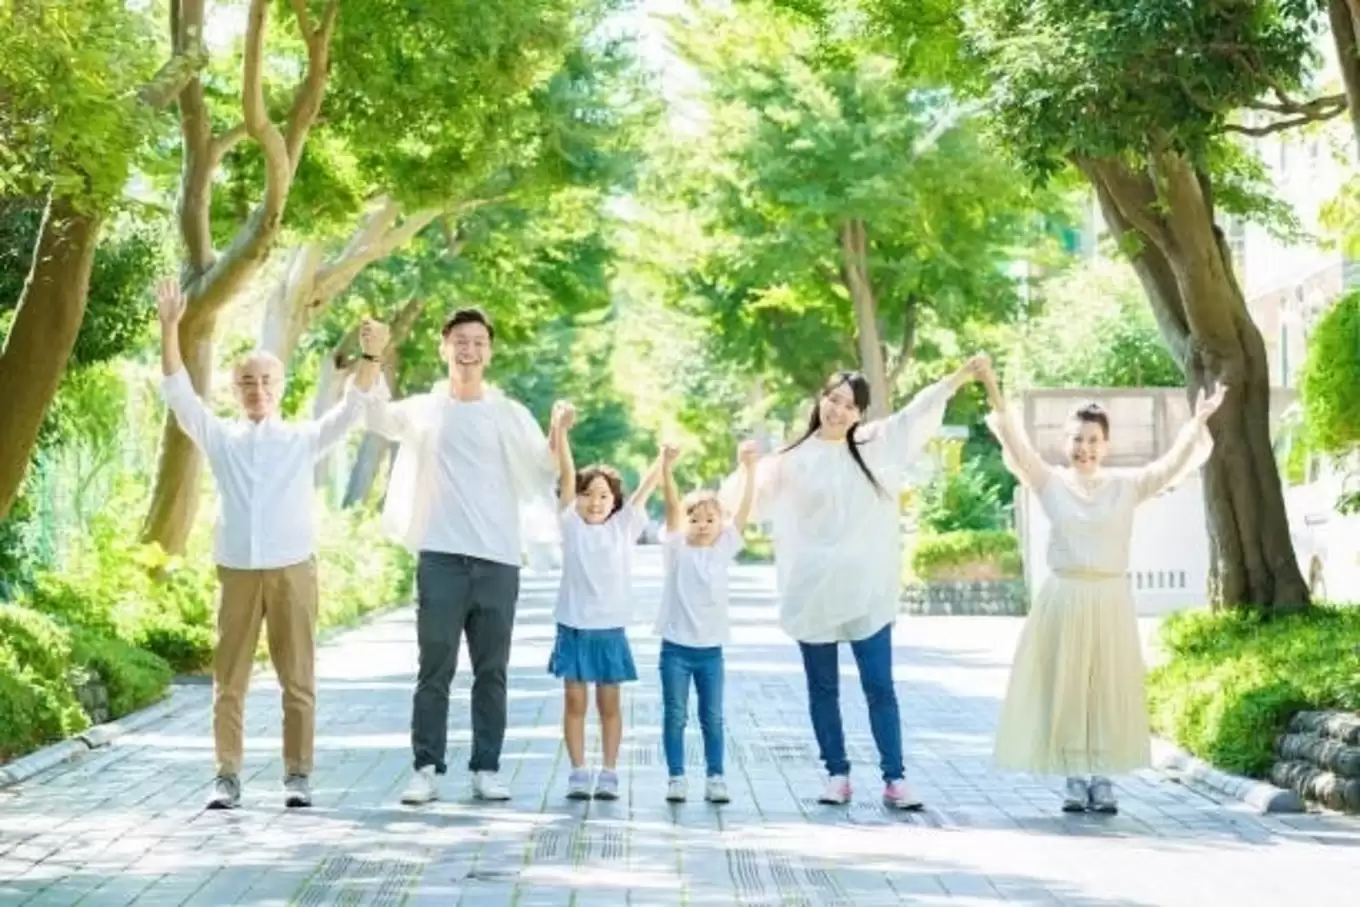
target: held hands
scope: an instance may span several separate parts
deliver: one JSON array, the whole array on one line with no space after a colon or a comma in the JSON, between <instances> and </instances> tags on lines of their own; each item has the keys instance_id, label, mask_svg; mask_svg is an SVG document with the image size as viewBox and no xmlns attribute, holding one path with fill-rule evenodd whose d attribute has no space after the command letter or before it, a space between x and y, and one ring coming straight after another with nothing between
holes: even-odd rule
<instances>
[{"instance_id":1,"label":"held hands","mask_svg":"<svg viewBox=\"0 0 1360 907\"><path fill-rule=\"evenodd\" d=\"M759 451L757 443L752 440L747 440L740 443L737 455L739 464L744 468L748 470L753 470L759 459Z\"/></svg>"},{"instance_id":2,"label":"held hands","mask_svg":"<svg viewBox=\"0 0 1360 907\"><path fill-rule=\"evenodd\" d=\"M389 329L386 324L370 319L364 319L360 326L359 337L360 344L363 355L367 357L381 357L386 350L390 338Z\"/></svg>"},{"instance_id":3,"label":"held hands","mask_svg":"<svg viewBox=\"0 0 1360 907\"><path fill-rule=\"evenodd\" d=\"M1194 413L1194 417L1202 423L1207 421L1220 407L1224 401L1228 389L1226 385L1218 384L1212 388L1212 393L1206 393L1206 389L1201 388L1197 396Z\"/></svg>"},{"instance_id":4,"label":"held hands","mask_svg":"<svg viewBox=\"0 0 1360 907\"><path fill-rule=\"evenodd\" d=\"M679 447L674 444L668 443L662 445L660 449L660 458L663 468L668 469L672 468L679 457L680 453Z\"/></svg>"},{"instance_id":5,"label":"held hands","mask_svg":"<svg viewBox=\"0 0 1360 907\"><path fill-rule=\"evenodd\" d=\"M553 404L550 424L563 432L569 431L575 423L576 413L574 406L567 401L558 401Z\"/></svg>"},{"instance_id":6,"label":"held hands","mask_svg":"<svg viewBox=\"0 0 1360 907\"><path fill-rule=\"evenodd\" d=\"M158 282L156 289L157 302L159 319L163 327L170 327L177 326L182 319L186 306L186 302L181 291L178 280L171 277Z\"/></svg>"}]
</instances>

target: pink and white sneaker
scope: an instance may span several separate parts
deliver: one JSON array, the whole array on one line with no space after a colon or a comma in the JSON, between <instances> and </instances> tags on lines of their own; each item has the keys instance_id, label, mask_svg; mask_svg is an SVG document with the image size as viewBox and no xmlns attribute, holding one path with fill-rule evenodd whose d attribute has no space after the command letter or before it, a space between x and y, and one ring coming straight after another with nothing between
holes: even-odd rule
<instances>
[{"instance_id":1,"label":"pink and white sneaker","mask_svg":"<svg viewBox=\"0 0 1360 907\"><path fill-rule=\"evenodd\" d=\"M889 808L907 811L918 811L924 809L924 804L911 790L904 780L899 779L886 785L883 794L883 801Z\"/></svg>"},{"instance_id":2,"label":"pink and white sneaker","mask_svg":"<svg viewBox=\"0 0 1360 907\"><path fill-rule=\"evenodd\" d=\"M818 799L819 803L827 805L846 805L852 800L852 790L848 776L831 776L822 794Z\"/></svg>"}]
</instances>

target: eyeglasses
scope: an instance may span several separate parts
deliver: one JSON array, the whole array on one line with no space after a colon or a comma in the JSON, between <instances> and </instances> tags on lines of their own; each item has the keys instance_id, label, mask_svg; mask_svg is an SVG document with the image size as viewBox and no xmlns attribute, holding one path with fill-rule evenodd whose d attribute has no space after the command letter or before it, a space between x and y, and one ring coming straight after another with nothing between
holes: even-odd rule
<instances>
[{"instance_id":1,"label":"eyeglasses","mask_svg":"<svg viewBox=\"0 0 1360 907\"><path fill-rule=\"evenodd\" d=\"M236 382L236 386L242 390L250 391L271 388L274 384L273 378L269 376L265 376L258 379L250 378L240 379Z\"/></svg>"}]
</instances>

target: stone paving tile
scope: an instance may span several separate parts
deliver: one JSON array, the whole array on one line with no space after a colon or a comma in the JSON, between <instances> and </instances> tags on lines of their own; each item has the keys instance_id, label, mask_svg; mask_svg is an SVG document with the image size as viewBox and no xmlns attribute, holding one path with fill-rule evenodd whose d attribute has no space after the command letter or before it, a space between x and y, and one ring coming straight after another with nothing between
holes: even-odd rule
<instances>
[{"instance_id":1,"label":"stone paving tile","mask_svg":"<svg viewBox=\"0 0 1360 907\"><path fill-rule=\"evenodd\" d=\"M208 687L186 688L184 708L154 725L0 794L0 905L121 907L125 905L336 905L624 907L963 905L1193 906L1352 903L1360 884L1360 821L1325 815L1266 817L1151 773L1118 779L1123 811L1113 818L1062 816L1054 780L996 773L989 764L990 739L1019 622L1003 618L905 618L895 633L910 778L929 804L921 815L891 815L877 802L876 758L851 658L842 659L846 728L857 788L849 808L828 808L814 802L820 783L796 648L775 627L768 568L743 567L733 580L734 644L728 649L728 807L665 804L655 641L647 633L660 591L656 551L643 549L638 559L638 618L631 632L642 679L626 691L621 801L578 804L565 802L560 687L544 670L552 639L553 577L525 577L511 671L509 729L502 770L515 798L512 804L475 804L466 791L468 676L460 676L454 690L445 799L419 811L396 803L409 769L409 710L415 652L412 612L399 611L334 641L321 652L315 809L282 809L278 692L268 677L258 680L248 702L244 808L231 814L204 812L211 762ZM685 757L696 794L704 775L701 746L694 719Z\"/></svg>"}]
</instances>

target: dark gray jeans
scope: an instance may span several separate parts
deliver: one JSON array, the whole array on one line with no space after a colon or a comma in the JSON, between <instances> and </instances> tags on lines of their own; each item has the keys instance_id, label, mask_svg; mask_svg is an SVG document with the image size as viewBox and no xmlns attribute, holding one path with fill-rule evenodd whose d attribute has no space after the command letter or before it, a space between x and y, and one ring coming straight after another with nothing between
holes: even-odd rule
<instances>
[{"instance_id":1,"label":"dark gray jeans","mask_svg":"<svg viewBox=\"0 0 1360 907\"><path fill-rule=\"evenodd\" d=\"M417 573L417 633L419 664L412 719L412 742L415 769L433 765L438 774L445 774L449 694L457 666L460 639L465 633L474 675L471 693L471 726L473 741L468 770L497 772L505 733L507 705L506 680L519 584L520 568L462 555L425 551L419 554Z\"/></svg>"}]
</instances>

